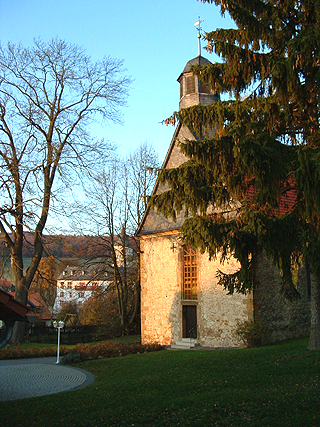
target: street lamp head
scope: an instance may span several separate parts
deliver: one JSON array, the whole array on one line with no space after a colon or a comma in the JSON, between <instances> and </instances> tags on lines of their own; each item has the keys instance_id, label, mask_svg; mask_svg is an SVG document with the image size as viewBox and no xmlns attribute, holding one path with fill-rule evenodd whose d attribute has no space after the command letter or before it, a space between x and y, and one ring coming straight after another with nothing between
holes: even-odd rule
<instances>
[{"instance_id":1,"label":"street lamp head","mask_svg":"<svg viewBox=\"0 0 320 427\"><path fill-rule=\"evenodd\" d=\"M59 321L59 327L62 328L64 327L64 322L63 321Z\"/></svg>"},{"instance_id":2,"label":"street lamp head","mask_svg":"<svg viewBox=\"0 0 320 427\"><path fill-rule=\"evenodd\" d=\"M56 328L57 328L57 321L53 321L53 327Z\"/></svg>"}]
</instances>

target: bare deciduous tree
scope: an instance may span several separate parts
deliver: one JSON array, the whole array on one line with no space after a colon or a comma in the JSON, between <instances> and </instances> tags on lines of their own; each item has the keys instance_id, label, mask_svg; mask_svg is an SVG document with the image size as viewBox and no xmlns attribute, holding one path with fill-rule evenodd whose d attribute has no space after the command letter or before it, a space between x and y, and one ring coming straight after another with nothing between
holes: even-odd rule
<instances>
[{"instance_id":1,"label":"bare deciduous tree","mask_svg":"<svg viewBox=\"0 0 320 427\"><path fill-rule=\"evenodd\" d=\"M132 194L132 201L130 205L130 214L134 227L134 232L136 231L142 220L143 215L147 206L147 198L152 192L155 182L155 172L159 166L159 159L153 147L145 141L128 157L128 162L130 173L130 181L132 189L131 196Z\"/></svg>"},{"instance_id":2,"label":"bare deciduous tree","mask_svg":"<svg viewBox=\"0 0 320 427\"><path fill-rule=\"evenodd\" d=\"M127 334L139 315L140 290L139 271L139 242L134 236L136 230L142 219L146 204L146 198L151 193L155 180L155 176L151 171L159 166L158 158L152 146L144 142L139 148L125 159L117 157L91 182L91 186L85 192L87 197L85 205L79 209L87 215L85 223L88 228L84 228L83 215L81 221L83 234L92 233L99 237L98 241L105 246L109 256L101 260L90 260L100 264L100 268L112 272L113 284L117 297L120 323L123 334ZM107 292L113 289L109 288Z\"/></svg>"},{"instance_id":3,"label":"bare deciduous tree","mask_svg":"<svg viewBox=\"0 0 320 427\"><path fill-rule=\"evenodd\" d=\"M122 61L106 57L94 64L79 46L69 44L62 40L54 39L47 43L36 39L32 48L26 48L21 45L8 44L6 48L0 46L0 229L4 242L10 250L17 299L23 303L27 303L27 294L43 252L42 236L48 217L50 205L54 196L58 192L57 181L61 184L68 177L82 174L85 167L92 171L98 159L103 159L108 151L108 144L103 141L95 141L89 136L88 127L96 119L120 121L119 107L124 105L130 80L124 73ZM33 231L33 255L30 264L26 270L23 263L22 248L25 230ZM21 339L21 332L18 327L13 339L17 341Z\"/></svg>"}]
</instances>

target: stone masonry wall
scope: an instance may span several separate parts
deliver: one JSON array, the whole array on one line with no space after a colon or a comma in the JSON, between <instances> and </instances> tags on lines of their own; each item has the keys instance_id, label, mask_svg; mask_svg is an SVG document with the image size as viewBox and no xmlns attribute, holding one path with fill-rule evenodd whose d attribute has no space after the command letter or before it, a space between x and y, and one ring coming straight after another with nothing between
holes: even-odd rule
<instances>
[{"instance_id":1,"label":"stone masonry wall","mask_svg":"<svg viewBox=\"0 0 320 427\"><path fill-rule=\"evenodd\" d=\"M181 226L185 219L184 213L182 211L179 215L178 213L176 222L173 222L170 218L166 218L155 210L150 209L145 219L142 230L140 230L140 235L145 235L167 231L172 230L177 230ZM168 161L166 165L167 168L173 168L177 167L189 159L180 151L179 146L179 141L183 141L187 138L192 140L193 136L186 126L182 126L179 131L177 135L177 140L173 141L170 154ZM168 187L161 185L157 192L160 193Z\"/></svg>"},{"instance_id":2,"label":"stone masonry wall","mask_svg":"<svg viewBox=\"0 0 320 427\"><path fill-rule=\"evenodd\" d=\"M177 254L173 252L170 248L174 242L174 236L152 237L140 239L141 261L141 337L143 343L153 342L157 342L163 345L170 345L172 342L172 337L176 335L175 325L179 322L179 306L178 302L179 288L178 282L179 260Z\"/></svg>"},{"instance_id":3,"label":"stone masonry wall","mask_svg":"<svg viewBox=\"0 0 320 427\"><path fill-rule=\"evenodd\" d=\"M142 343L157 342L166 346L176 342L182 338L182 304L197 304L198 341L201 345L206 346L228 347L241 345L234 334L237 323L252 318L252 300L251 295L247 296L236 294L231 296L227 294L223 287L218 286L216 275L218 267L227 273L237 270L237 265L234 260L221 266L219 261L209 261L207 255L198 255L198 302L181 301L182 271L182 248L178 243L178 234L149 236L141 238L141 319Z\"/></svg>"},{"instance_id":4,"label":"stone masonry wall","mask_svg":"<svg viewBox=\"0 0 320 427\"><path fill-rule=\"evenodd\" d=\"M182 248L179 244L178 233L150 236L141 238L141 250L143 251L141 259L141 317L142 339L143 343L152 342L157 342L164 345L169 345L176 342L182 338L182 305L187 304L193 304L197 306L198 341L202 346L219 347L229 347L241 345L234 333L238 323L247 320L262 320L268 329L268 341L273 342L309 334L310 316L310 303L308 297L306 268L302 265L298 274L297 288L300 293L300 299L293 301L286 299L281 292L281 283L279 271L268 258L260 257L257 273L260 284L253 294L245 295L238 294L230 295L217 283L216 273L218 268L226 273L235 271L239 267L232 258L222 266L218 260L209 261L206 255L198 255L198 300L194 302L181 300L182 273Z\"/></svg>"},{"instance_id":5,"label":"stone masonry wall","mask_svg":"<svg viewBox=\"0 0 320 427\"><path fill-rule=\"evenodd\" d=\"M219 260L209 261L208 257L205 253L200 259L199 266L199 297L198 318L199 338L200 344L204 346L221 347L230 347L242 345L234 333L238 323L253 319L253 303L251 294L247 295L238 294L228 295L222 286L218 285L216 275L218 268L226 273L233 273L238 269L238 265L233 258L221 265Z\"/></svg>"},{"instance_id":6,"label":"stone masonry wall","mask_svg":"<svg viewBox=\"0 0 320 427\"><path fill-rule=\"evenodd\" d=\"M259 283L258 288L254 291L255 309L255 318L262 320L268 330L267 341L272 342L308 335L310 326L310 302L308 297L307 274L306 269L304 264L299 268L296 286L300 295L299 299L291 301L286 298L281 291L281 280L278 268L275 267L271 260L267 259L265 256L261 256L258 263L257 276Z\"/></svg>"},{"instance_id":7,"label":"stone masonry wall","mask_svg":"<svg viewBox=\"0 0 320 427\"><path fill-rule=\"evenodd\" d=\"M174 168L179 166L185 162L189 160L189 158L183 154L180 150L178 141L183 142L187 139L191 140L194 139L194 136L186 126L181 126L181 127L176 137L177 139L174 143L171 149L171 153L167 163L166 168Z\"/></svg>"}]
</instances>

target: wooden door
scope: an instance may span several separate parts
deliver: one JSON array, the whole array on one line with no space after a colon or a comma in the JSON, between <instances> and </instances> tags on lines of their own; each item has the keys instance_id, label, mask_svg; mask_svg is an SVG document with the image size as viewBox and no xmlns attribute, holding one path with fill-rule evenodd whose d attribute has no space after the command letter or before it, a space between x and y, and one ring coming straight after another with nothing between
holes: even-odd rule
<instances>
[{"instance_id":1,"label":"wooden door","mask_svg":"<svg viewBox=\"0 0 320 427\"><path fill-rule=\"evenodd\" d=\"M183 308L183 338L197 338L197 306L195 305L183 305L182 310Z\"/></svg>"}]
</instances>

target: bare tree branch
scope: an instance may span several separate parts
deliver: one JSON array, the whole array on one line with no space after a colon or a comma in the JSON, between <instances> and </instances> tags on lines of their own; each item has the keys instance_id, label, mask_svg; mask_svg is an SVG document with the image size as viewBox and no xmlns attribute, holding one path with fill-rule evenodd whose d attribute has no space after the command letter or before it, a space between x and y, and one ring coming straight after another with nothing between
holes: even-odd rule
<instances>
[{"instance_id":1,"label":"bare tree branch","mask_svg":"<svg viewBox=\"0 0 320 427\"><path fill-rule=\"evenodd\" d=\"M58 180L61 184L68 179L72 179L105 158L110 151L108 143L104 141L96 142L90 136L86 128L94 119L120 121L120 109L125 103L131 79L124 75L123 62L109 57L93 64L82 48L58 39L54 39L47 43L36 39L32 48L27 48L9 43L7 48L0 46L0 169L2 173L0 184L0 231L11 252L11 261L16 289L16 298L22 302L26 303L28 291L42 256L43 249L42 236L48 217L52 198L57 196L54 191L54 183ZM22 250L23 238L25 229L33 230L33 255L30 264L26 270L23 263Z\"/></svg>"}]
</instances>

